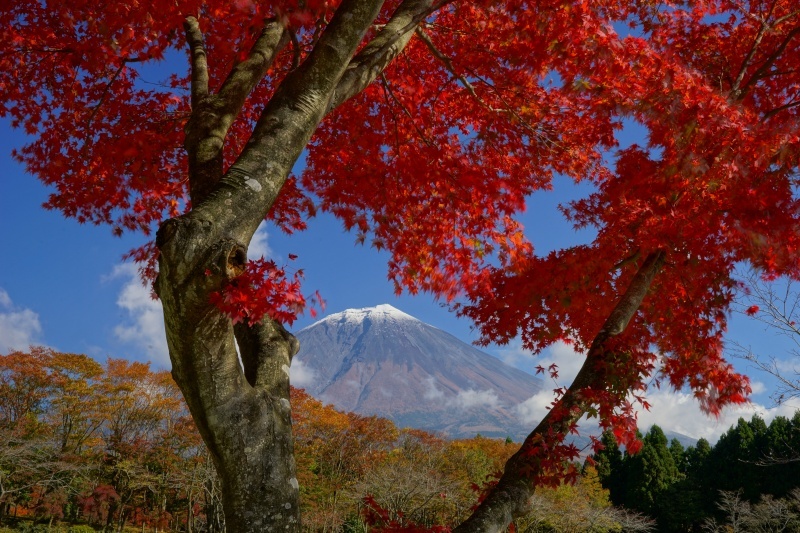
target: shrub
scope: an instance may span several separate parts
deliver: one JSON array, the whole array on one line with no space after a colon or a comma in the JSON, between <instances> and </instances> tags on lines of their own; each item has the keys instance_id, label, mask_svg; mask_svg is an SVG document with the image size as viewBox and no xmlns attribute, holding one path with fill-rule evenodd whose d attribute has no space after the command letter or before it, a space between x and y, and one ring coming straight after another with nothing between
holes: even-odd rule
<instances>
[{"instance_id":1,"label":"shrub","mask_svg":"<svg viewBox=\"0 0 800 533\"><path fill-rule=\"evenodd\" d=\"M82 524L80 525L74 525L69 527L67 533L95 533L94 528L88 525Z\"/></svg>"}]
</instances>

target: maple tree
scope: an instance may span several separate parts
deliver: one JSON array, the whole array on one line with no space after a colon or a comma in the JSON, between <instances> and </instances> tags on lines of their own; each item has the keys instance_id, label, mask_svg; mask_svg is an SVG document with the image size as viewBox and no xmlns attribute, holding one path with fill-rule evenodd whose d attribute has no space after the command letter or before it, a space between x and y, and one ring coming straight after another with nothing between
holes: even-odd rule
<instances>
[{"instance_id":1,"label":"maple tree","mask_svg":"<svg viewBox=\"0 0 800 533\"><path fill-rule=\"evenodd\" d=\"M537 351L557 339L571 342L588 357L578 376L516 456L500 483L508 488L494 493L501 501L522 501L530 486L518 471L541 473L543 465L559 473L562 465L551 461L553 455L575 453L549 444L573 429L578 418L586 413L600 415L601 425L613 428L618 440L636 450L635 421L630 394L648 408L641 394L659 356L661 378L676 388L689 385L706 410L715 415L725 403L743 401L750 387L722 357L726 313L740 284L733 275L738 262L749 262L767 279L798 276L797 173L798 164L797 95L799 12L792 2L687 2L637 18L630 37L611 47L620 52L595 63L594 70L577 80L586 92L622 109L624 115L646 128L648 145L620 149L614 169L592 177L596 192L565 207L565 214L578 225L597 228L595 242L540 257L530 254L487 273L485 285L476 288L463 312L479 321L486 339L504 340L520 334L525 346ZM631 87L638 87L636 95L626 94Z\"/></svg>"},{"instance_id":2,"label":"maple tree","mask_svg":"<svg viewBox=\"0 0 800 533\"><path fill-rule=\"evenodd\" d=\"M0 11L0 113L33 137L31 143L15 153L31 173L55 189L46 205L82 222L110 225L115 233L158 231L155 241L132 252L163 303L173 373L220 474L227 527L232 531L297 530L300 522L290 418L288 369L298 342L283 327L308 305L298 278L270 261L247 263L246 250L254 231L266 217L287 232L301 230L317 208L332 212L363 241L390 251L389 275L399 290L430 291L476 322L486 342L505 342L519 335L533 352L565 340L588 356L581 372L506 466L503 477L459 530L498 531L524 512L535 487L577 475L568 465L577 450L561 442L584 414L596 415L631 450L637 446L631 393L643 406L645 382L661 356L660 374L672 387L690 386L709 413L746 398L748 383L721 356L726 313L739 286L733 275L735 264L749 261L767 278L799 275L797 182L800 94L800 14L792 0L570 1L345 0L338 2L176 0L168 3L16 2ZM540 256L526 239L518 218L530 193L551 187L556 173L593 184L594 193L563 208L574 225L597 230L593 242ZM159 86L144 82L147 67L167 57L180 67ZM647 131L647 144L619 148L618 132L633 122ZM306 167L297 177L291 170L304 152ZM174 49L188 50L188 62L174 59Z\"/></svg>"}]
</instances>

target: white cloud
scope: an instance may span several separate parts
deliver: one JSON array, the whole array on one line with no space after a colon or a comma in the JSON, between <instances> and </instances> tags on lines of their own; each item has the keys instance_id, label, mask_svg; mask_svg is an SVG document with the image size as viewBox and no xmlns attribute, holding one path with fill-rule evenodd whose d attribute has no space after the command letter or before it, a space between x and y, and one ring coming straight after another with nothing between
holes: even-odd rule
<instances>
[{"instance_id":1,"label":"white cloud","mask_svg":"<svg viewBox=\"0 0 800 533\"><path fill-rule=\"evenodd\" d=\"M556 384L560 386L569 386L577 375L586 358L584 354L577 353L570 345L562 342L558 342L543 352L537 359L537 364L547 369L553 364L557 365L558 375L556 379Z\"/></svg>"},{"instance_id":2,"label":"white cloud","mask_svg":"<svg viewBox=\"0 0 800 533\"><path fill-rule=\"evenodd\" d=\"M31 344L40 344L42 329L38 314L29 309L21 309L15 307L8 293L0 287L0 353L16 350L26 350Z\"/></svg>"},{"instance_id":3,"label":"white cloud","mask_svg":"<svg viewBox=\"0 0 800 533\"><path fill-rule=\"evenodd\" d=\"M554 389L561 387L566 387L571 384L585 360L585 355L578 353L568 344L561 342L554 344L536 357L523 349L518 341L509 348L503 351L504 355L500 355L501 359L521 361L525 366L514 365L525 370L537 366L541 366L547 369L552 365L557 366L558 377L552 380L548 372L541 376L545 381L544 388L536 394L513 408L514 412L522 424L529 425L537 423L545 416L556 396Z\"/></svg>"},{"instance_id":4,"label":"white cloud","mask_svg":"<svg viewBox=\"0 0 800 533\"><path fill-rule=\"evenodd\" d=\"M441 401L447 407L457 409L469 409L473 407L483 407L494 409L500 407L501 403L496 393L491 390L478 390L470 389L458 391L455 395L451 394L446 394L437 387L435 377L429 376L424 381L425 389L423 397L427 400L432 400Z\"/></svg>"},{"instance_id":5,"label":"white cloud","mask_svg":"<svg viewBox=\"0 0 800 533\"><path fill-rule=\"evenodd\" d=\"M4 289L0 288L0 309L12 308L12 302L10 297Z\"/></svg>"},{"instance_id":6,"label":"white cloud","mask_svg":"<svg viewBox=\"0 0 800 533\"><path fill-rule=\"evenodd\" d=\"M446 404L450 407L461 409L468 409L474 407L485 407L495 409L500 406L500 402L495 392L491 390L477 390L469 389L459 391L456 396L447 400Z\"/></svg>"},{"instance_id":7,"label":"white cloud","mask_svg":"<svg viewBox=\"0 0 800 533\"><path fill-rule=\"evenodd\" d=\"M293 386L299 388L304 388L313 383L316 378L316 372L311 368L298 359L294 359L291 364L290 371L290 381Z\"/></svg>"},{"instance_id":8,"label":"white cloud","mask_svg":"<svg viewBox=\"0 0 800 533\"><path fill-rule=\"evenodd\" d=\"M767 387L763 382L759 381L752 381L750 382L752 392L752 396L756 396L761 394L767 391Z\"/></svg>"},{"instance_id":9,"label":"white cloud","mask_svg":"<svg viewBox=\"0 0 800 533\"><path fill-rule=\"evenodd\" d=\"M718 419L707 415L700 410L699 404L690 393L657 390L648 394L647 401L652 404L650 411L640 410L638 414L639 426L645 429L656 423L663 429L674 431L696 439L704 438L712 444L740 418L751 419L756 413L768 423L777 416L791 417L799 406L790 402L771 408L755 403L725 407Z\"/></svg>"},{"instance_id":10,"label":"white cloud","mask_svg":"<svg viewBox=\"0 0 800 533\"><path fill-rule=\"evenodd\" d=\"M525 371L532 372L536 364L534 355L523 349L519 340L516 339L507 345L496 348L491 351L494 356L498 358L506 364Z\"/></svg>"},{"instance_id":11,"label":"white cloud","mask_svg":"<svg viewBox=\"0 0 800 533\"><path fill-rule=\"evenodd\" d=\"M444 392L438 389L436 385L436 380L433 376L429 376L424 380L425 390L423 397L427 400L438 400L444 398Z\"/></svg>"},{"instance_id":12,"label":"white cloud","mask_svg":"<svg viewBox=\"0 0 800 533\"><path fill-rule=\"evenodd\" d=\"M262 222L259 226L252 238L247 253L249 259L254 260L262 258L268 258L273 254L268 244L268 233L266 229L266 222Z\"/></svg>"},{"instance_id":13,"label":"white cloud","mask_svg":"<svg viewBox=\"0 0 800 533\"><path fill-rule=\"evenodd\" d=\"M121 341L134 344L144 350L146 357L158 365L167 368L171 366L169 358L163 319L163 312L161 302L151 298L150 289L142 284L135 264L128 263L115 266L111 278L124 278L125 282L117 300L117 305L127 312L129 320L115 327L114 333Z\"/></svg>"},{"instance_id":14,"label":"white cloud","mask_svg":"<svg viewBox=\"0 0 800 533\"><path fill-rule=\"evenodd\" d=\"M550 365L555 364L558 370L557 387L569 385L577 374L585 359L585 355L577 353L571 346L563 342L558 342L546 349L542 353L535 355L522 347L521 343L518 339L513 341L507 346L502 347L493 351L494 355L507 364L535 375L537 366L541 366L547 369ZM550 374L538 375L544 378L549 383L554 383L548 379Z\"/></svg>"},{"instance_id":15,"label":"white cloud","mask_svg":"<svg viewBox=\"0 0 800 533\"><path fill-rule=\"evenodd\" d=\"M513 410L520 422L527 426L532 426L542 420L547 413L551 405L555 398L555 394L552 390L545 388L525 401L515 406Z\"/></svg>"},{"instance_id":16,"label":"white cloud","mask_svg":"<svg viewBox=\"0 0 800 533\"><path fill-rule=\"evenodd\" d=\"M651 406L649 411L637 408L639 428L645 430L655 423L666 431L673 431L695 439L704 438L713 444L726 431L742 417L748 420L756 413L768 423L777 416L791 417L800 406L789 402L772 408L758 403L752 403L724 408L718 419L702 412L699 403L690 392L676 392L667 387L663 389L651 389L646 396L646 400ZM550 364L557 364L559 371L559 376L555 383L547 380L545 389L513 408L521 423L528 425L538 423L547 413L555 397L554 392L550 389L571 384L585 358L573 351L569 345L557 344L533 359L533 364L547 368ZM524 361L524 357L530 357L518 345L497 355L502 359L509 361ZM596 419L583 419L580 424L582 433L592 433L597 429ZM760 382L751 383L754 395L765 391L766 386Z\"/></svg>"},{"instance_id":17,"label":"white cloud","mask_svg":"<svg viewBox=\"0 0 800 533\"><path fill-rule=\"evenodd\" d=\"M792 357L784 358L775 358L773 361L776 369L783 375L790 377L800 375L800 367L798 367L798 359L797 355Z\"/></svg>"}]
</instances>

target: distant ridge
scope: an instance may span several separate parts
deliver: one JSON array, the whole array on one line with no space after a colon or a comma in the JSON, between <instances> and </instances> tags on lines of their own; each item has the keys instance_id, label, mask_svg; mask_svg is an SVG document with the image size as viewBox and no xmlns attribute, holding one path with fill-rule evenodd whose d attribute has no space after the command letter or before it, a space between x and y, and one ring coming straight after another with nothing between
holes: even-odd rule
<instances>
[{"instance_id":1,"label":"distant ridge","mask_svg":"<svg viewBox=\"0 0 800 533\"><path fill-rule=\"evenodd\" d=\"M377 415L391 419L401 426L441 432L453 437L472 437L479 433L486 436L523 439L533 427L519 423L514 409L542 389L541 380L510 366L443 331L427 324L385 303L371 308L350 309L331 315L296 333L302 347L295 360L303 367L305 379L296 385L306 389L311 395L340 409L366 415Z\"/></svg>"}]
</instances>

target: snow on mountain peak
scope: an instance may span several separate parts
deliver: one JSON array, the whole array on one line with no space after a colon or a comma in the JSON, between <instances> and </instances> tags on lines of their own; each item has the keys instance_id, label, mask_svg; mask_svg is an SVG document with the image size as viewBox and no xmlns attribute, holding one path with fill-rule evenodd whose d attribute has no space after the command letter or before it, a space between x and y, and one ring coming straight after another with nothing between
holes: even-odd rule
<instances>
[{"instance_id":1,"label":"snow on mountain peak","mask_svg":"<svg viewBox=\"0 0 800 533\"><path fill-rule=\"evenodd\" d=\"M354 309L348 309L341 312L332 314L304 329L310 328L317 324L324 322L349 323L357 324L363 322L366 318L375 321L387 320L404 321L410 321L419 322L419 320L410 315L401 311L389 304L381 304L374 307L370 307Z\"/></svg>"},{"instance_id":2,"label":"snow on mountain peak","mask_svg":"<svg viewBox=\"0 0 800 533\"><path fill-rule=\"evenodd\" d=\"M417 320L417 319L401 311L389 304L381 304L371 308L367 308L361 309L373 316L381 314L388 318L407 320Z\"/></svg>"}]
</instances>

